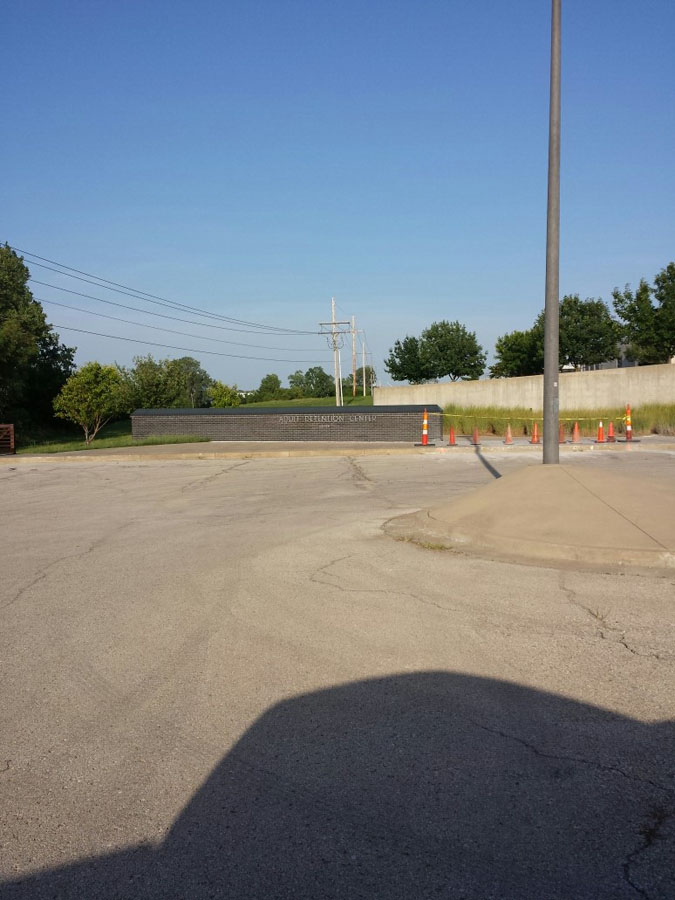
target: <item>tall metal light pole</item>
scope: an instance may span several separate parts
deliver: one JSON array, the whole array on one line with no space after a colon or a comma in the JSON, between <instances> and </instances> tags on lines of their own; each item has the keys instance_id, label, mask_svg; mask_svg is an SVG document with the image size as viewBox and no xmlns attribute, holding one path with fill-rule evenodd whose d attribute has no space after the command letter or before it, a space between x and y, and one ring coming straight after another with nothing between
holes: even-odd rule
<instances>
[{"instance_id":1,"label":"tall metal light pole","mask_svg":"<svg viewBox=\"0 0 675 900\"><path fill-rule=\"evenodd\" d=\"M560 131L561 63L561 0L552 0L550 88L548 179L546 267L545 305L544 385L543 406L544 417L543 464L559 464L559 458L559 282L560 216Z\"/></svg>"}]
</instances>

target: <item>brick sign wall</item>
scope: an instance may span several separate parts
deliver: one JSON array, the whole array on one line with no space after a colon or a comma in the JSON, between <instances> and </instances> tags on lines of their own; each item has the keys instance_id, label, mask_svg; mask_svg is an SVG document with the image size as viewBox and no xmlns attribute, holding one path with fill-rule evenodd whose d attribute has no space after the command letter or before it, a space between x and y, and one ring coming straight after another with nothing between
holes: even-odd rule
<instances>
[{"instance_id":1,"label":"brick sign wall","mask_svg":"<svg viewBox=\"0 0 675 900\"><path fill-rule=\"evenodd\" d=\"M197 435L214 440L233 441L302 441L419 442L421 437L424 406L405 406L365 407L324 407L286 408L174 409L136 410L132 415L132 433L135 440L156 436L175 435ZM429 441L441 441L441 411L439 407L429 406Z\"/></svg>"}]
</instances>

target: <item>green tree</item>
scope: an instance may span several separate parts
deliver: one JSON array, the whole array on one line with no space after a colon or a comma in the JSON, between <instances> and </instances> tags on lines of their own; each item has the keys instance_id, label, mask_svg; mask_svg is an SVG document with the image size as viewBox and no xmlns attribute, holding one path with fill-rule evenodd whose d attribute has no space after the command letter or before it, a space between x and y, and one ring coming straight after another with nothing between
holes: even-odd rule
<instances>
[{"instance_id":1,"label":"green tree","mask_svg":"<svg viewBox=\"0 0 675 900\"><path fill-rule=\"evenodd\" d=\"M299 370L288 376L289 387L288 392L291 398L314 398L331 396L334 392L334 380L321 366L309 368L305 373Z\"/></svg>"},{"instance_id":2,"label":"green tree","mask_svg":"<svg viewBox=\"0 0 675 900\"><path fill-rule=\"evenodd\" d=\"M396 340L384 364L386 370L395 381L407 381L413 384L418 384L431 380L434 376L428 369L421 353L420 340L413 336L406 336L402 341Z\"/></svg>"},{"instance_id":3,"label":"green tree","mask_svg":"<svg viewBox=\"0 0 675 900\"><path fill-rule=\"evenodd\" d=\"M366 374L366 388L367 394L372 394L372 386L376 384L376 374L374 369L369 365L365 366ZM358 366L356 376L356 394L361 396L363 387L363 368ZM346 396L353 396L352 383L352 372L343 381L343 391Z\"/></svg>"},{"instance_id":4,"label":"green tree","mask_svg":"<svg viewBox=\"0 0 675 900\"><path fill-rule=\"evenodd\" d=\"M169 406L176 408L201 408L208 407L210 401L209 392L212 380L208 373L203 369L197 360L191 357L183 357L165 361L166 371L167 394L171 399Z\"/></svg>"},{"instance_id":5,"label":"green tree","mask_svg":"<svg viewBox=\"0 0 675 900\"><path fill-rule=\"evenodd\" d=\"M628 284L622 293L617 288L613 292L615 310L621 321L621 335L627 346L627 354L640 365L656 364L664 361L660 349L657 335L656 312L651 300L651 287L643 278L634 294Z\"/></svg>"},{"instance_id":6,"label":"green tree","mask_svg":"<svg viewBox=\"0 0 675 900\"><path fill-rule=\"evenodd\" d=\"M602 300L590 298L582 301L578 295L565 295L560 303L560 340L559 344L560 366L572 365L575 369L584 366L596 365L616 358L618 353L619 330L607 306ZM541 327L543 346L543 321Z\"/></svg>"},{"instance_id":7,"label":"green tree","mask_svg":"<svg viewBox=\"0 0 675 900\"><path fill-rule=\"evenodd\" d=\"M212 380L196 359L190 357L156 360L150 355L134 358L134 365L129 369L120 369L124 377L132 408L184 408L205 407L209 405Z\"/></svg>"},{"instance_id":8,"label":"green tree","mask_svg":"<svg viewBox=\"0 0 675 900\"><path fill-rule=\"evenodd\" d=\"M280 398L282 394L281 382L278 376L272 373L264 376L256 393L256 400L261 401L276 399Z\"/></svg>"},{"instance_id":9,"label":"green tree","mask_svg":"<svg viewBox=\"0 0 675 900\"><path fill-rule=\"evenodd\" d=\"M559 369L568 364L577 368L583 365L594 365L616 358L618 351L619 330L603 300L589 299L582 301L578 295L567 295L560 301L559 314ZM491 377L514 377L544 373L544 314L542 310L531 329L511 332L497 339L495 348L496 362L490 369Z\"/></svg>"},{"instance_id":10,"label":"green tree","mask_svg":"<svg viewBox=\"0 0 675 900\"><path fill-rule=\"evenodd\" d=\"M174 398L170 395L167 377L167 360L155 360L151 354L134 358L133 368L126 370L122 370L130 396L130 407L135 408L142 408L147 409L171 407Z\"/></svg>"},{"instance_id":11,"label":"green tree","mask_svg":"<svg viewBox=\"0 0 675 900\"><path fill-rule=\"evenodd\" d=\"M292 398L300 398L305 396L305 378L304 373L300 370L297 371L288 376L289 388L290 394Z\"/></svg>"},{"instance_id":12,"label":"green tree","mask_svg":"<svg viewBox=\"0 0 675 900\"><path fill-rule=\"evenodd\" d=\"M448 376L452 380L474 380L479 378L485 367L486 355L477 340L474 332L469 332L466 327L457 321L453 322L443 320L430 325L422 334L420 340L420 355L424 370L432 379L439 379Z\"/></svg>"},{"instance_id":13,"label":"green tree","mask_svg":"<svg viewBox=\"0 0 675 900\"><path fill-rule=\"evenodd\" d=\"M328 374L321 366L310 367L305 373L304 378L304 384L305 396L315 398L330 397L335 391L335 383L333 377Z\"/></svg>"},{"instance_id":14,"label":"green tree","mask_svg":"<svg viewBox=\"0 0 675 900\"><path fill-rule=\"evenodd\" d=\"M54 401L54 409L57 417L72 421L82 427L87 447L93 441L100 428L112 419L128 411L128 395L121 372L114 366L90 362L69 377Z\"/></svg>"},{"instance_id":15,"label":"green tree","mask_svg":"<svg viewBox=\"0 0 675 900\"><path fill-rule=\"evenodd\" d=\"M211 406L216 408L237 407L241 404L241 397L237 385L229 386L221 381L213 381L209 391L211 402Z\"/></svg>"},{"instance_id":16,"label":"green tree","mask_svg":"<svg viewBox=\"0 0 675 900\"><path fill-rule=\"evenodd\" d=\"M59 343L58 336L47 322L41 304L34 299L28 285L30 274L21 257L7 244L0 246L0 419L8 418L36 422L52 415L51 403L72 370L74 350Z\"/></svg>"},{"instance_id":17,"label":"green tree","mask_svg":"<svg viewBox=\"0 0 675 900\"><path fill-rule=\"evenodd\" d=\"M654 298L657 304L657 334L664 361L667 361L675 355L675 262L671 262L655 276Z\"/></svg>"},{"instance_id":18,"label":"green tree","mask_svg":"<svg viewBox=\"0 0 675 900\"><path fill-rule=\"evenodd\" d=\"M675 263L671 262L655 276L653 289L643 278L634 293L627 284L623 292L617 289L613 290L614 308L621 321L621 337L626 342L629 356L641 365L665 363L675 354Z\"/></svg>"},{"instance_id":19,"label":"green tree","mask_svg":"<svg viewBox=\"0 0 675 900\"><path fill-rule=\"evenodd\" d=\"M38 356L31 361L24 373L24 379L22 391L22 404L25 411L25 420L35 423L48 423L53 417L53 401L69 377L75 370L74 357L75 349L61 344L56 333L50 330L38 343Z\"/></svg>"},{"instance_id":20,"label":"green tree","mask_svg":"<svg viewBox=\"0 0 675 900\"><path fill-rule=\"evenodd\" d=\"M536 328L525 331L514 331L497 338L495 349L496 362L490 369L491 378L514 377L543 373L544 362L543 357L543 332Z\"/></svg>"}]
</instances>

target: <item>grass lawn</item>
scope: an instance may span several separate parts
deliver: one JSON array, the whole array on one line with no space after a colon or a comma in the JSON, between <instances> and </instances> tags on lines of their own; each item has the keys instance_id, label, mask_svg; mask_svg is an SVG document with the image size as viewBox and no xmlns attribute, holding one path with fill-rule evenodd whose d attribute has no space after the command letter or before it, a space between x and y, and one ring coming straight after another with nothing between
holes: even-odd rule
<instances>
[{"instance_id":1,"label":"grass lawn","mask_svg":"<svg viewBox=\"0 0 675 900\"><path fill-rule=\"evenodd\" d=\"M71 438L65 436L58 439L39 442L34 442L17 447L17 454L40 454L79 451L89 449L98 449L152 445L199 442L208 441L208 438L190 435L163 436L153 437L138 441L133 441L131 434L131 420L116 422L102 428L94 441L87 447L83 439L75 436Z\"/></svg>"},{"instance_id":2,"label":"grass lawn","mask_svg":"<svg viewBox=\"0 0 675 900\"><path fill-rule=\"evenodd\" d=\"M303 398L291 400L273 400L250 403L245 404L242 408L261 407L292 407L335 406L335 396L324 398ZM358 395L354 398L350 397L345 397L345 405L368 406L373 406L373 401L372 396L366 396Z\"/></svg>"}]
</instances>

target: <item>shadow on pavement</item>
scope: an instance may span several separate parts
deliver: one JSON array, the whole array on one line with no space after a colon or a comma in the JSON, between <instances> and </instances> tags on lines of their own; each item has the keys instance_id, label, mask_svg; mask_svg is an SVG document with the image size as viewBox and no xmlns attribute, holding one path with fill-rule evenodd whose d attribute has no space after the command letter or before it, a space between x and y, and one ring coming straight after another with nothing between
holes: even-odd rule
<instances>
[{"instance_id":1,"label":"shadow on pavement","mask_svg":"<svg viewBox=\"0 0 675 900\"><path fill-rule=\"evenodd\" d=\"M480 446L476 446L475 451L478 458L481 463L496 480L502 477L501 473L483 456Z\"/></svg>"},{"instance_id":2,"label":"shadow on pavement","mask_svg":"<svg viewBox=\"0 0 675 900\"><path fill-rule=\"evenodd\" d=\"M675 746L673 723L648 725L557 696L503 682L442 672L425 672L353 683L283 701L264 714L222 760L179 816L162 846L140 846L2 885L0 895L4 898L197 898L402 898L528 898L672 898L675 894L675 845L673 839L673 777Z\"/></svg>"}]
</instances>

